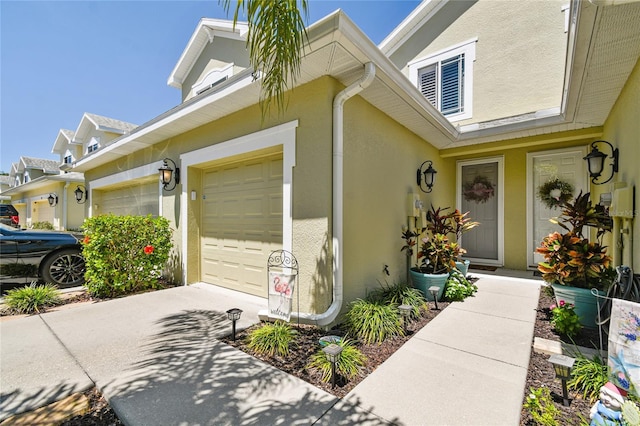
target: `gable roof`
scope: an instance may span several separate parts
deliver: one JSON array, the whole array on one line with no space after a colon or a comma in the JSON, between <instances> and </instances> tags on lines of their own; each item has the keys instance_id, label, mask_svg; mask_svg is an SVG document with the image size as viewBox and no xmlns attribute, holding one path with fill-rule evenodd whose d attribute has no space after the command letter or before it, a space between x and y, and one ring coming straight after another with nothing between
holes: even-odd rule
<instances>
[{"instance_id":1,"label":"gable roof","mask_svg":"<svg viewBox=\"0 0 640 426\"><path fill-rule=\"evenodd\" d=\"M137 125L123 121L85 112L75 133L73 142L86 142L85 139L90 131L93 129L105 132L114 133L122 135L128 133L132 130L137 127Z\"/></svg>"},{"instance_id":2,"label":"gable roof","mask_svg":"<svg viewBox=\"0 0 640 426\"><path fill-rule=\"evenodd\" d=\"M60 174L59 166L59 162L55 160L44 159L31 157L21 156L17 167L20 172L29 169L41 170L45 173L50 174Z\"/></svg>"},{"instance_id":3,"label":"gable roof","mask_svg":"<svg viewBox=\"0 0 640 426\"><path fill-rule=\"evenodd\" d=\"M52 149L51 153L58 153L62 150L65 145L74 143L73 141L75 133L74 131L66 129L60 129L57 136Z\"/></svg>"},{"instance_id":4,"label":"gable roof","mask_svg":"<svg viewBox=\"0 0 640 426\"><path fill-rule=\"evenodd\" d=\"M202 18L198 24L188 43L168 79L167 84L172 87L181 88L184 80L191 70L199 56L207 45L212 42L215 37L221 37L239 40L245 40L248 29L248 25L244 22L236 22L235 29L232 21L218 19Z\"/></svg>"}]
</instances>

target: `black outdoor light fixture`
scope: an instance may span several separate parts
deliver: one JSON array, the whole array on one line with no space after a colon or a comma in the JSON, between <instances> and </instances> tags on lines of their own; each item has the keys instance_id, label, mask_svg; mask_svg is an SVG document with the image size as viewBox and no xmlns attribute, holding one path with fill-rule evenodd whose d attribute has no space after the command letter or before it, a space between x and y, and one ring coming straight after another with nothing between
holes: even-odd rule
<instances>
[{"instance_id":1,"label":"black outdoor light fixture","mask_svg":"<svg viewBox=\"0 0 640 426\"><path fill-rule=\"evenodd\" d=\"M241 309L237 308L233 308L226 311L227 315L227 317L231 322L232 320L232 338L234 342L236 339L236 323L240 318L241 315L243 311Z\"/></svg>"},{"instance_id":2,"label":"black outdoor light fixture","mask_svg":"<svg viewBox=\"0 0 640 426\"><path fill-rule=\"evenodd\" d=\"M86 188L82 185L78 185L75 191L74 190L75 198L78 204L85 204L88 199L88 192Z\"/></svg>"},{"instance_id":3,"label":"black outdoor light fixture","mask_svg":"<svg viewBox=\"0 0 640 426\"><path fill-rule=\"evenodd\" d=\"M556 377L560 379L562 383L563 393L563 406L569 406L570 402L568 395L567 384L567 380L571 379L571 370L576 359L564 355L554 354L549 357L549 362L553 365Z\"/></svg>"},{"instance_id":4,"label":"black outdoor light fixture","mask_svg":"<svg viewBox=\"0 0 640 426\"><path fill-rule=\"evenodd\" d=\"M398 310L399 310L401 315L403 318L403 324L405 336L407 334L407 330L408 320L412 310L412 306L404 304L398 306Z\"/></svg>"},{"instance_id":5,"label":"black outdoor light fixture","mask_svg":"<svg viewBox=\"0 0 640 426\"><path fill-rule=\"evenodd\" d=\"M423 192L427 193L431 192L434 184L435 176L437 172L432 166L433 162L428 160L423 163L417 171L417 184ZM428 166L425 170L424 167L428 162ZM424 176L424 188L423 185L423 174Z\"/></svg>"},{"instance_id":6,"label":"black outdoor light fixture","mask_svg":"<svg viewBox=\"0 0 640 426\"><path fill-rule=\"evenodd\" d=\"M336 366L339 359L340 354L343 350L343 347L334 343L332 343L322 349L332 366L332 388L336 387L335 386Z\"/></svg>"},{"instance_id":7,"label":"black outdoor light fixture","mask_svg":"<svg viewBox=\"0 0 640 426\"><path fill-rule=\"evenodd\" d=\"M603 184L608 182L612 179L614 174L618 172L618 168L619 150L610 143L603 140L598 140L591 143L591 152L586 156L583 159L587 161L588 168L592 184ZM596 182L600 177L604 170L605 165L604 163L607 158L611 158L613 161L611 174L606 181ZM597 144L601 144L600 143L608 145L611 150L611 155L610 157L606 154L598 150Z\"/></svg>"},{"instance_id":8,"label":"black outdoor light fixture","mask_svg":"<svg viewBox=\"0 0 640 426\"><path fill-rule=\"evenodd\" d=\"M177 166L175 162L169 158L165 158L163 161L163 166L157 170L160 172L160 179L163 185L164 190L170 191L174 189L180 182L180 170ZM172 162L173 168L171 168L168 164L168 162ZM171 183L173 177L173 186L169 187Z\"/></svg>"},{"instance_id":9,"label":"black outdoor light fixture","mask_svg":"<svg viewBox=\"0 0 640 426\"><path fill-rule=\"evenodd\" d=\"M51 192L47 198L49 205L52 207L56 206L58 202L58 198L57 194Z\"/></svg>"}]
</instances>

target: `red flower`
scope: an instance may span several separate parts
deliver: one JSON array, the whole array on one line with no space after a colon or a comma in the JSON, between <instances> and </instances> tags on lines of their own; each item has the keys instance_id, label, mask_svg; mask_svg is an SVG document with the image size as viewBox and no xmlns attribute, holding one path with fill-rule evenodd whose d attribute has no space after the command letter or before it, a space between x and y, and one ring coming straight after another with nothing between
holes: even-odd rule
<instances>
[{"instance_id":1,"label":"red flower","mask_svg":"<svg viewBox=\"0 0 640 426\"><path fill-rule=\"evenodd\" d=\"M85 244L87 244L91 241L90 240L89 236L85 236L83 240L84 245Z\"/></svg>"},{"instance_id":2,"label":"red flower","mask_svg":"<svg viewBox=\"0 0 640 426\"><path fill-rule=\"evenodd\" d=\"M144 247L144 253L148 255L152 254L154 250L154 247L152 245L148 245Z\"/></svg>"}]
</instances>

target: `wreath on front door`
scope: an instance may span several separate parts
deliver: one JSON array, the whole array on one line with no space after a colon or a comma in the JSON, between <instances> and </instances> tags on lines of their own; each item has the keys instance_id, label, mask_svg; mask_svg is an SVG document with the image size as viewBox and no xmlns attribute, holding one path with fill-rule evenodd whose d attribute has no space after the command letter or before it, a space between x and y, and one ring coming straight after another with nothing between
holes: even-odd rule
<instances>
[{"instance_id":1,"label":"wreath on front door","mask_svg":"<svg viewBox=\"0 0 640 426\"><path fill-rule=\"evenodd\" d=\"M485 203L490 198L494 196L495 192L493 185L486 176L477 175L472 182L465 183L463 187L463 195L466 201L474 201L477 203Z\"/></svg>"},{"instance_id":2,"label":"wreath on front door","mask_svg":"<svg viewBox=\"0 0 640 426\"><path fill-rule=\"evenodd\" d=\"M553 178L538 187L537 194L538 198L550 209L554 209L564 204L573 198L574 188L572 184L557 178Z\"/></svg>"}]
</instances>

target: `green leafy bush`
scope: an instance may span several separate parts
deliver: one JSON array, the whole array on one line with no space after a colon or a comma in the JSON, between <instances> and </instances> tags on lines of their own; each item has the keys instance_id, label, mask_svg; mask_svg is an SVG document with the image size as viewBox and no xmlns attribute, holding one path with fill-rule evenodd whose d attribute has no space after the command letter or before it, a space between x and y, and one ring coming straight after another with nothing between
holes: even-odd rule
<instances>
[{"instance_id":1,"label":"green leafy bush","mask_svg":"<svg viewBox=\"0 0 640 426\"><path fill-rule=\"evenodd\" d=\"M554 404L549 388L545 387L541 387L536 389L530 387L530 392L523 407L529 411L536 425L549 426L557 426L558 422L556 419L560 413L558 408Z\"/></svg>"},{"instance_id":2,"label":"green leafy bush","mask_svg":"<svg viewBox=\"0 0 640 426\"><path fill-rule=\"evenodd\" d=\"M411 316L412 319L417 319L420 315L420 310L428 310L428 305L424 299L421 292L417 289L411 287L405 283L399 283L388 286L383 286L369 294L367 300L393 306L396 307L400 305L408 305L412 307Z\"/></svg>"},{"instance_id":3,"label":"green leafy bush","mask_svg":"<svg viewBox=\"0 0 640 426\"><path fill-rule=\"evenodd\" d=\"M348 380L352 379L357 376L361 368L365 365L366 357L360 350L355 347L352 341L348 339L343 339L337 343L344 350L339 354L339 358L336 364L336 373L344 377ZM332 364L327 358L326 354L320 349L311 356L308 368L315 368L320 370L322 374L322 379L325 383L331 380L332 368Z\"/></svg>"},{"instance_id":4,"label":"green leafy bush","mask_svg":"<svg viewBox=\"0 0 640 426\"><path fill-rule=\"evenodd\" d=\"M292 328L289 323L278 321L274 323L266 323L262 326L253 330L248 337L248 347L257 353L271 356L275 355L284 356L288 355L290 350L290 346L293 342L297 331Z\"/></svg>"},{"instance_id":5,"label":"green leafy bush","mask_svg":"<svg viewBox=\"0 0 640 426\"><path fill-rule=\"evenodd\" d=\"M552 316L551 323L557 332L571 338L577 335L582 330L582 325L580 324L578 315L575 313L573 304L567 303L563 300L559 300L558 305L553 305L550 307Z\"/></svg>"},{"instance_id":6,"label":"green leafy bush","mask_svg":"<svg viewBox=\"0 0 640 426\"><path fill-rule=\"evenodd\" d=\"M53 224L47 221L44 221L40 222L35 222L31 224L31 228L33 229L46 230L54 230L54 228Z\"/></svg>"},{"instance_id":7,"label":"green leafy bush","mask_svg":"<svg viewBox=\"0 0 640 426\"><path fill-rule=\"evenodd\" d=\"M580 353L576 358L574 365L571 371L571 378L567 383L568 388L582 393L584 398L588 399L593 403L599 398L600 388L605 385L608 380L607 373L607 365L599 355L595 355L590 360Z\"/></svg>"},{"instance_id":8,"label":"green leafy bush","mask_svg":"<svg viewBox=\"0 0 640 426\"><path fill-rule=\"evenodd\" d=\"M376 343L380 343L389 337L404 335L404 330L402 326L399 314L396 307L392 305L384 304L380 302L358 299L350 304L350 308L346 314L346 325L350 332L352 334L367 344Z\"/></svg>"},{"instance_id":9,"label":"green leafy bush","mask_svg":"<svg viewBox=\"0 0 640 426\"><path fill-rule=\"evenodd\" d=\"M102 215L86 219L83 226L85 237L83 243L83 253L86 265L85 286L92 295L100 297L111 297L159 287L158 282L167 263L172 246L171 235L168 220L162 217Z\"/></svg>"},{"instance_id":10,"label":"green leafy bush","mask_svg":"<svg viewBox=\"0 0 640 426\"><path fill-rule=\"evenodd\" d=\"M451 301L461 301L468 297L473 295L478 289L476 285L468 281L464 275L456 269L451 271L450 275L446 283L444 295L446 300Z\"/></svg>"},{"instance_id":11,"label":"green leafy bush","mask_svg":"<svg viewBox=\"0 0 640 426\"><path fill-rule=\"evenodd\" d=\"M38 285L34 282L29 286L8 290L4 300L10 311L20 314L30 314L39 312L44 308L57 305L61 303L60 291L54 286L50 284Z\"/></svg>"}]
</instances>

